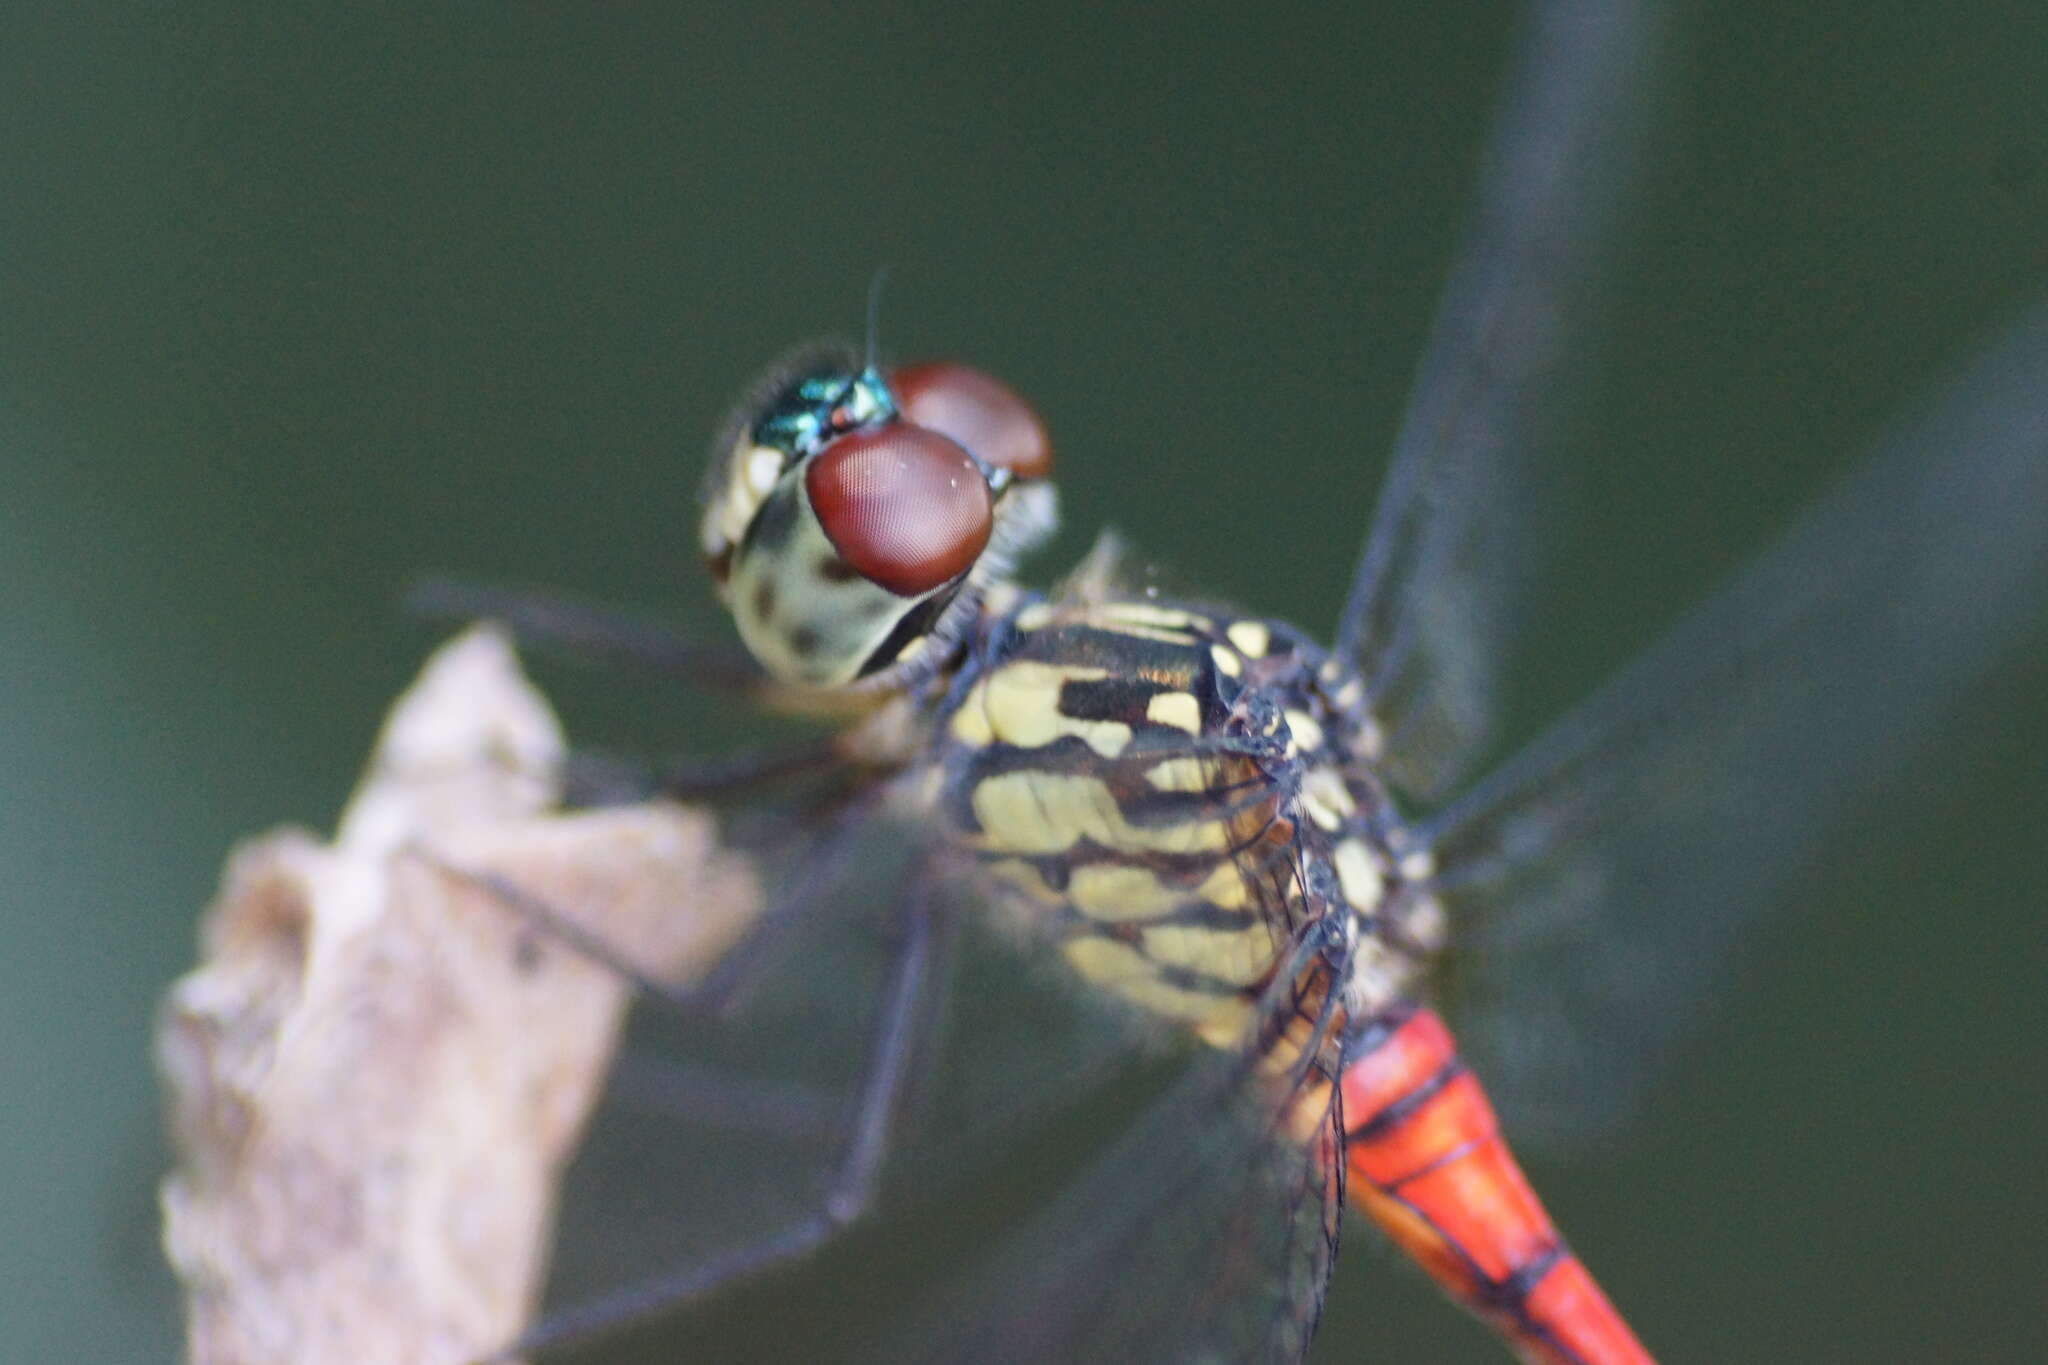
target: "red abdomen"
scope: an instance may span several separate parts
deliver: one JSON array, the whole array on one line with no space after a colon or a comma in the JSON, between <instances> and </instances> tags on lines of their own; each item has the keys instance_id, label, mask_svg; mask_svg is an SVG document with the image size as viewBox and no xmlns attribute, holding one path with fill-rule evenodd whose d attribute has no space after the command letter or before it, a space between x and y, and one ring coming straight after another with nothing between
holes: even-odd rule
<instances>
[{"instance_id":1,"label":"red abdomen","mask_svg":"<svg viewBox=\"0 0 2048 1365\"><path fill-rule=\"evenodd\" d=\"M1505 1144L1492 1107L1476 1079L1463 1067L1447 1028L1433 1011L1383 1015L1351 1047L1342 1076L1348 1197L1456 1299L1495 1325L1532 1365L1655 1365L1651 1358L1557 1232Z\"/></svg>"}]
</instances>

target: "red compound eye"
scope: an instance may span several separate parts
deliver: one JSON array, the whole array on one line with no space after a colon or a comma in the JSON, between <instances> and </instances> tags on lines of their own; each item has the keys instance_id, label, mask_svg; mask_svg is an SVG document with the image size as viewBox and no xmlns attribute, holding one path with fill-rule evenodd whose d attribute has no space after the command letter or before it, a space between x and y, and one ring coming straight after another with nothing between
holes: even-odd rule
<instances>
[{"instance_id":1,"label":"red compound eye","mask_svg":"<svg viewBox=\"0 0 2048 1365\"><path fill-rule=\"evenodd\" d=\"M958 443L937 432L899 420L871 430L851 433L831 443L810 462L804 482L811 507L830 542L854 572L900 596L916 596L941 586L971 566L988 542L992 527L992 498L984 477Z\"/></svg>"},{"instance_id":2,"label":"red compound eye","mask_svg":"<svg viewBox=\"0 0 2048 1365\"><path fill-rule=\"evenodd\" d=\"M888 382L904 420L948 436L992 466L1009 470L1020 479L1037 479L1050 475L1053 455L1045 428L1032 408L1012 390L988 374L956 363L930 363L905 367L890 374Z\"/></svg>"}]
</instances>

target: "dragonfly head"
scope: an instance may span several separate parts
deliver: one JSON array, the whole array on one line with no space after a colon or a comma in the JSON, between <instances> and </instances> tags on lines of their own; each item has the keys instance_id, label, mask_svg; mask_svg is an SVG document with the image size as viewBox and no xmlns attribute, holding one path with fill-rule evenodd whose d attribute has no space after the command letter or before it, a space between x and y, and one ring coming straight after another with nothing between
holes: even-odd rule
<instances>
[{"instance_id":1,"label":"dragonfly head","mask_svg":"<svg viewBox=\"0 0 2048 1365\"><path fill-rule=\"evenodd\" d=\"M983 590L1007 574L1016 556L1043 541L1056 526L1049 440L1037 415L1015 392L981 371L943 361L880 372L840 353L813 351L770 373L730 421L715 450L705 497L701 549L747 647L772 675L786 682L819 687L885 684L943 654L972 618Z\"/></svg>"}]
</instances>

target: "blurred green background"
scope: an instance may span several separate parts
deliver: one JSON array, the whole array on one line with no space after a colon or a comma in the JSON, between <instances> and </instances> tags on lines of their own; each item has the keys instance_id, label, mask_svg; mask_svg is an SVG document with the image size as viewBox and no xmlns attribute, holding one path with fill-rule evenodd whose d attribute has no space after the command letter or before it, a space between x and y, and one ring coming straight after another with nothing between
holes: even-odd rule
<instances>
[{"instance_id":1,"label":"blurred green background","mask_svg":"<svg viewBox=\"0 0 2048 1365\"><path fill-rule=\"evenodd\" d=\"M175 1304L155 1257L152 1184L162 1164L146 1041L156 997L191 958L193 923L232 841L281 821L331 821L382 710L436 634L398 614L401 587L426 569L559 587L660 612L700 635L723 630L693 562L699 453L732 394L791 341L856 331L869 272L893 263L884 337L896 355L953 354L989 366L1035 398L1061 441L1069 531L1040 567L1049 574L1108 520L1210 590L1319 626L1332 620L1447 256L1513 31L1502 6L1107 9L1093 17L958 6L374 5L312 9L200 1L16 9L0 42L0 1292L0 1357L163 1362L176 1354ZM1665 1360L2039 1360L2046 1114L2041 909L2048 901L2041 650L1997 673L1914 773L1913 791L1847 831L1728 991L1715 1025L1637 1125L1579 1157L1531 1163L1572 1238ZM1885 5L1706 5L1676 24L1644 192L1624 227L1608 381L1571 459L1588 491L1512 719L1520 734L1599 678L1817 486L1894 408L2048 277L2048 10ZM1335 1279L1319 1358L1498 1362L1500 1350L1357 1236ZM561 680L578 732L678 752L727 745L739 720L579 670ZM699 1359L726 1359L793 1318L781 1293L719 1316ZM832 1293L832 1265L795 1272L790 1293Z\"/></svg>"}]
</instances>

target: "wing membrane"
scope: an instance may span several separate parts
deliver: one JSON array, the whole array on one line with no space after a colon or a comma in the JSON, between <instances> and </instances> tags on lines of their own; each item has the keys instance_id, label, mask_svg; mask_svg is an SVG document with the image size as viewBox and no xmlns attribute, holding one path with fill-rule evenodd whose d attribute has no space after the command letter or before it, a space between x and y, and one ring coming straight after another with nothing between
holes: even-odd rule
<instances>
[{"instance_id":1,"label":"wing membrane","mask_svg":"<svg viewBox=\"0 0 2048 1365\"><path fill-rule=\"evenodd\" d=\"M1654 42L1651 7L1606 0L1536 6L1482 166L1473 220L1449 273L1338 634L1338 649L1357 662L1389 736L1385 772L1398 786L1429 800L1466 773L1487 737L1498 668L1531 576L1528 504L1541 483L1537 458L1559 416L1557 397L1575 385L1561 365L1592 303L1597 264L1609 257L1607 230L1632 154Z\"/></svg>"},{"instance_id":2,"label":"wing membrane","mask_svg":"<svg viewBox=\"0 0 2048 1365\"><path fill-rule=\"evenodd\" d=\"M2038 306L1892 430L1803 519L1606 687L1422 828L1456 932L1447 985L1468 1017L1459 1034L1525 1132L1578 1128L1682 1035L1690 1011L1743 922L1766 908L1851 803L1900 767L2006 644L2042 619L2048 576L2048 305Z\"/></svg>"},{"instance_id":3,"label":"wing membrane","mask_svg":"<svg viewBox=\"0 0 2048 1365\"><path fill-rule=\"evenodd\" d=\"M579 1155L564 1203L562 1245L549 1299L562 1310L698 1265L816 1213L842 1158L862 1078L873 1062L867 1047L896 951L906 879L926 840L921 833L880 817L857 829L846 867L788 941L775 946L729 1007L686 1017L651 1000L638 1009L618 1082ZM968 1172L986 1166L1057 1106L1073 1103L1160 1036L1158 1023L1108 996L1084 990L1055 955L988 912L974 887L946 887L948 930L933 947L934 986L911 1033L908 1092L890 1127L882 1168L882 1208L912 1206ZM789 812L765 811L738 829L741 845L757 845L772 891L802 876L787 850Z\"/></svg>"},{"instance_id":4,"label":"wing membrane","mask_svg":"<svg viewBox=\"0 0 2048 1365\"><path fill-rule=\"evenodd\" d=\"M855 872L825 892L798 941L781 946L730 1010L685 1016L651 999L636 1008L619 1086L597 1116L576 1161L565 1195L550 1304L564 1309L699 1263L812 1214L828 1186L843 1148L872 1028L890 971L892 938L909 858L900 831L878 821L856 835ZM794 828L776 811L757 830L739 826L736 842L757 847L771 899L794 875L791 847L808 828Z\"/></svg>"},{"instance_id":5,"label":"wing membrane","mask_svg":"<svg viewBox=\"0 0 2048 1365\"><path fill-rule=\"evenodd\" d=\"M1328 1076L1316 1068L1291 1094L1257 1071L1255 1049L1203 1056L1077 1183L942 1304L923 1331L887 1351L889 1361L1039 1362L1286 1362L1305 1357L1336 1250L1342 1199L1340 1113Z\"/></svg>"}]
</instances>

